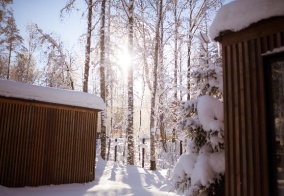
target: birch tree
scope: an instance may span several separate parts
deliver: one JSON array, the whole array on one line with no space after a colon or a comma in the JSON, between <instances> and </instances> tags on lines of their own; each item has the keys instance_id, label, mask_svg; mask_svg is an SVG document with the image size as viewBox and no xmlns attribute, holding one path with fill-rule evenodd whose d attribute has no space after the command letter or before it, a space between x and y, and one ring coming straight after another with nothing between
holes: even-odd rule
<instances>
[{"instance_id":1,"label":"birch tree","mask_svg":"<svg viewBox=\"0 0 284 196\"><path fill-rule=\"evenodd\" d=\"M155 41L154 56L154 60L153 79L154 79L151 99L151 111L150 116L151 114L150 121L150 161L150 170L156 170L156 164L155 145L155 131L156 127L155 123L155 119L156 111L155 113L156 107L157 85L157 81L158 79L157 74L159 59L160 31L160 26L162 18L162 12L163 0L159 0L158 3L158 12L157 10L158 15L158 19L156 24L155 35Z\"/></svg>"},{"instance_id":2,"label":"birch tree","mask_svg":"<svg viewBox=\"0 0 284 196\"><path fill-rule=\"evenodd\" d=\"M86 36L85 55L84 69L83 80L83 92L88 92L89 73L90 67L91 48L92 38L92 32L94 28L93 25L92 20L93 22L93 10L96 5L97 5L97 1L89 0L85 0L85 1L87 5L87 31ZM63 16L63 12L71 12L71 10L75 8L74 5L76 1L77 0L69 0L69 2L60 10L61 16L62 17Z\"/></svg>"},{"instance_id":3,"label":"birch tree","mask_svg":"<svg viewBox=\"0 0 284 196\"><path fill-rule=\"evenodd\" d=\"M61 39L57 37L45 32L35 24L32 24L28 27L30 36L28 42L32 44L29 46L30 50L29 53L31 54L36 49L32 47L40 47L40 51L41 60L45 65L43 73L41 77L43 82L43 85L46 86L64 89L70 89L74 90L74 82L73 73L74 69L72 67L73 61L71 56L65 52L63 43L59 40ZM38 46L33 45L38 42ZM68 55L69 57L69 62L68 59Z\"/></svg>"},{"instance_id":4,"label":"birch tree","mask_svg":"<svg viewBox=\"0 0 284 196\"><path fill-rule=\"evenodd\" d=\"M194 35L200 27L200 26L206 15L206 11L212 9L217 9L215 8L222 4L222 0L201 0L203 1L197 0L188 0L189 11L188 24L188 32L187 57L187 90L188 88L187 100L190 100L190 80L191 60L192 47L193 39Z\"/></svg>"},{"instance_id":5,"label":"birch tree","mask_svg":"<svg viewBox=\"0 0 284 196\"><path fill-rule=\"evenodd\" d=\"M87 4L88 4L88 20L87 25L88 23L87 30L87 36L85 52L85 65L83 81L83 92L88 92L88 87L89 75L90 61L91 49L91 45L92 27L92 14L93 4L93 0L89 0Z\"/></svg>"},{"instance_id":6,"label":"birch tree","mask_svg":"<svg viewBox=\"0 0 284 196\"><path fill-rule=\"evenodd\" d=\"M105 59L105 10L106 0L102 0L101 7L101 18L100 37L100 81L101 97L105 102L106 100L106 91L105 86L106 88L105 81L105 66L106 68ZM101 112L101 156L104 160L106 157L105 158L106 153L106 110Z\"/></svg>"},{"instance_id":7,"label":"birch tree","mask_svg":"<svg viewBox=\"0 0 284 196\"><path fill-rule=\"evenodd\" d=\"M133 122L133 112L134 108L133 85L133 49L134 29L134 0L129 0L127 4L124 0L122 3L127 15L128 21L128 52L130 59L128 70L128 75L127 79L128 87L128 112L127 117L128 115L127 134L127 138L128 154L127 161L129 165L134 165L134 143Z\"/></svg>"},{"instance_id":8,"label":"birch tree","mask_svg":"<svg viewBox=\"0 0 284 196\"><path fill-rule=\"evenodd\" d=\"M163 11L163 7L159 7L161 13L160 30L160 36L159 59L159 69L158 67L159 72L158 76L159 84L159 90L160 92L158 100L159 102L159 110L158 108L159 116L159 121L158 126L160 131L160 135L163 149L166 153L167 151L166 135L165 130L166 126L165 119L166 96L165 77L165 70L163 58L164 56L164 19L166 15L166 10Z\"/></svg>"},{"instance_id":9,"label":"birch tree","mask_svg":"<svg viewBox=\"0 0 284 196\"><path fill-rule=\"evenodd\" d=\"M29 52L26 48L24 48L19 52L18 52L15 58L15 62L13 68L12 66L10 78L15 81L26 82L24 83L29 83L33 84L38 79L39 73L35 68L36 66L36 61L35 59Z\"/></svg>"},{"instance_id":10,"label":"birch tree","mask_svg":"<svg viewBox=\"0 0 284 196\"><path fill-rule=\"evenodd\" d=\"M0 18L1 16L0 37L0 42L2 54L1 55L2 59L3 58L7 60L3 62L6 64L6 68L6 79L10 80L12 57L13 59L12 54L17 52L21 50L23 43L23 39L20 35L16 25L12 9L8 9L7 6L9 2L10 1L6 1L6 3L2 2L1 3ZM5 65L2 64L2 66L5 66Z\"/></svg>"}]
</instances>

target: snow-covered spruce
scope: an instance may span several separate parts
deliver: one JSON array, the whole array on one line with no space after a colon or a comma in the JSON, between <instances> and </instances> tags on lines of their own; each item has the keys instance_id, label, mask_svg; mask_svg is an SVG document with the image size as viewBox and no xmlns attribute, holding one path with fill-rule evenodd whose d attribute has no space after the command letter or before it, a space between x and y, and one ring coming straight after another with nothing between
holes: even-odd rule
<instances>
[{"instance_id":1,"label":"snow-covered spruce","mask_svg":"<svg viewBox=\"0 0 284 196\"><path fill-rule=\"evenodd\" d=\"M217 99L208 95L205 95L199 98L197 107L198 115L199 120L204 130L208 132L209 131L215 131L219 132L223 130L223 123L224 119L223 112L223 104Z\"/></svg>"},{"instance_id":2,"label":"snow-covered spruce","mask_svg":"<svg viewBox=\"0 0 284 196\"><path fill-rule=\"evenodd\" d=\"M179 193L183 193L185 195L205 195L224 191L223 190L225 166L225 156L223 142L223 122L224 118L223 113L223 104L217 99L208 95L204 95L197 99L189 101L184 104L185 109L197 112L196 114L184 120L181 127L188 130L187 150L185 154L181 155L174 168L171 179L172 185L174 190Z\"/></svg>"}]
</instances>

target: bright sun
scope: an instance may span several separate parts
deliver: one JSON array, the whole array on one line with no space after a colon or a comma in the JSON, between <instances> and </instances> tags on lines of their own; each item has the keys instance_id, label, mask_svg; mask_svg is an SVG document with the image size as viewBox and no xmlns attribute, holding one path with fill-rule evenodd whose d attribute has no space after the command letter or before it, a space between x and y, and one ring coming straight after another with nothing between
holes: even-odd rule
<instances>
[{"instance_id":1,"label":"bright sun","mask_svg":"<svg viewBox=\"0 0 284 196\"><path fill-rule=\"evenodd\" d=\"M122 46L124 47L121 47L117 54L117 61L118 65L122 70L124 74L128 72L128 69L130 65L131 58L126 46Z\"/></svg>"}]
</instances>

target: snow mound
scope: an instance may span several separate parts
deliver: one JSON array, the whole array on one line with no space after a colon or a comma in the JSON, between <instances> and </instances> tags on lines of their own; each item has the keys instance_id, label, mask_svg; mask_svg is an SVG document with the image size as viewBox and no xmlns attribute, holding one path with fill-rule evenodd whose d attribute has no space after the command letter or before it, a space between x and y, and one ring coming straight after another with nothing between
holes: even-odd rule
<instances>
[{"instance_id":1,"label":"snow mound","mask_svg":"<svg viewBox=\"0 0 284 196\"><path fill-rule=\"evenodd\" d=\"M197 159L194 170L193 170L191 178L191 183L193 186L196 185L208 186L209 184L214 182L214 181L220 174L224 174L225 170L225 154L224 150L218 151L220 152L215 152L211 153L206 150L205 151L201 151Z\"/></svg>"},{"instance_id":2,"label":"snow mound","mask_svg":"<svg viewBox=\"0 0 284 196\"><path fill-rule=\"evenodd\" d=\"M27 100L32 100L51 103L75 106L94 109L103 110L105 109L105 104L101 98L95 95L90 94L82 92L66 90L58 89L47 87L38 86L25 83L3 80L0 79L0 96L7 97L19 98Z\"/></svg>"},{"instance_id":3,"label":"snow mound","mask_svg":"<svg viewBox=\"0 0 284 196\"><path fill-rule=\"evenodd\" d=\"M204 95L199 98L197 106L198 117L200 122L202 125L204 130L207 131L219 131L223 130L224 113L223 112L223 103L222 103L217 99L208 95Z\"/></svg>"},{"instance_id":4,"label":"snow mound","mask_svg":"<svg viewBox=\"0 0 284 196\"><path fill-rule=\"evenodd\" d=\"M256 22L273 17L278 16L284 16L284 1L282 0L237 0L225 5L220 9L216 15L214 20L211 25L209 31L209 35L212 40L219 36L221 32L228 30L236 32L245 28Z\"/></svg>"},{"instance_id":5,"label":"snow mound","mask_svg":"<svg viewBox=\"0 0 284 196\"><path fill-rule=\"evenodd\" d=\"M187 145L186 152L189 154L193 153L197 153L197 149L195 145L194 140L192 138L188 138L187 141Z\"/></svg>"},{"instance_id":6,"label":"snow mound","mask_svg":"<svg viewBox=\"0 0 284 196\"><path fill-rule=\"evenodd\" d=\"M180 182L185 178L185 174L187 178L190 178L194 169L194 167L196 160L197 155L195 154L184 154L182 155L181 155L176 164L174 168L173 173L172 180L175 182Z\"/></svg>"}]
</instances>

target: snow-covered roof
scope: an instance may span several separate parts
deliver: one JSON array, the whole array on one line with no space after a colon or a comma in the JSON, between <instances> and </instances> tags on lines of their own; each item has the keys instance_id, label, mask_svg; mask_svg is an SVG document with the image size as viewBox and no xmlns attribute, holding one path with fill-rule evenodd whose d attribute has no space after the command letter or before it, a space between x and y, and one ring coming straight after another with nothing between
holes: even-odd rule
<instances>
[{"instance_id":1,"label":"snow-covered roof","mask_svg":"<svg viewBox=\"0 0 284 196\"><path fill-rule=\"evenodd\" d=\"M0 96L7 97L19 98L27 100L32 100L51 103L67 105L81 107L94 109L101 110L105 110L105 104L101 98L95 95L90 94L82 92L58 89L47 87L38 86L25 83L11 81L5 80L0 80Z\"/></svg>"},{"instance_id":2,"label":"snow-covered roof","mask_svg":"<svg viewBox=\"0 0 284 196\"><path fill-rule=\"evenodd\" d=\"M237 0L225 5L220 9L216 15L214 20L211 25L209 31L209 37L213 40L221 34L219 33L229 30L235 32L244 29L252 24L262 20L277 16L284 16L284 0Z\"/></svg>"}]
</instances>

